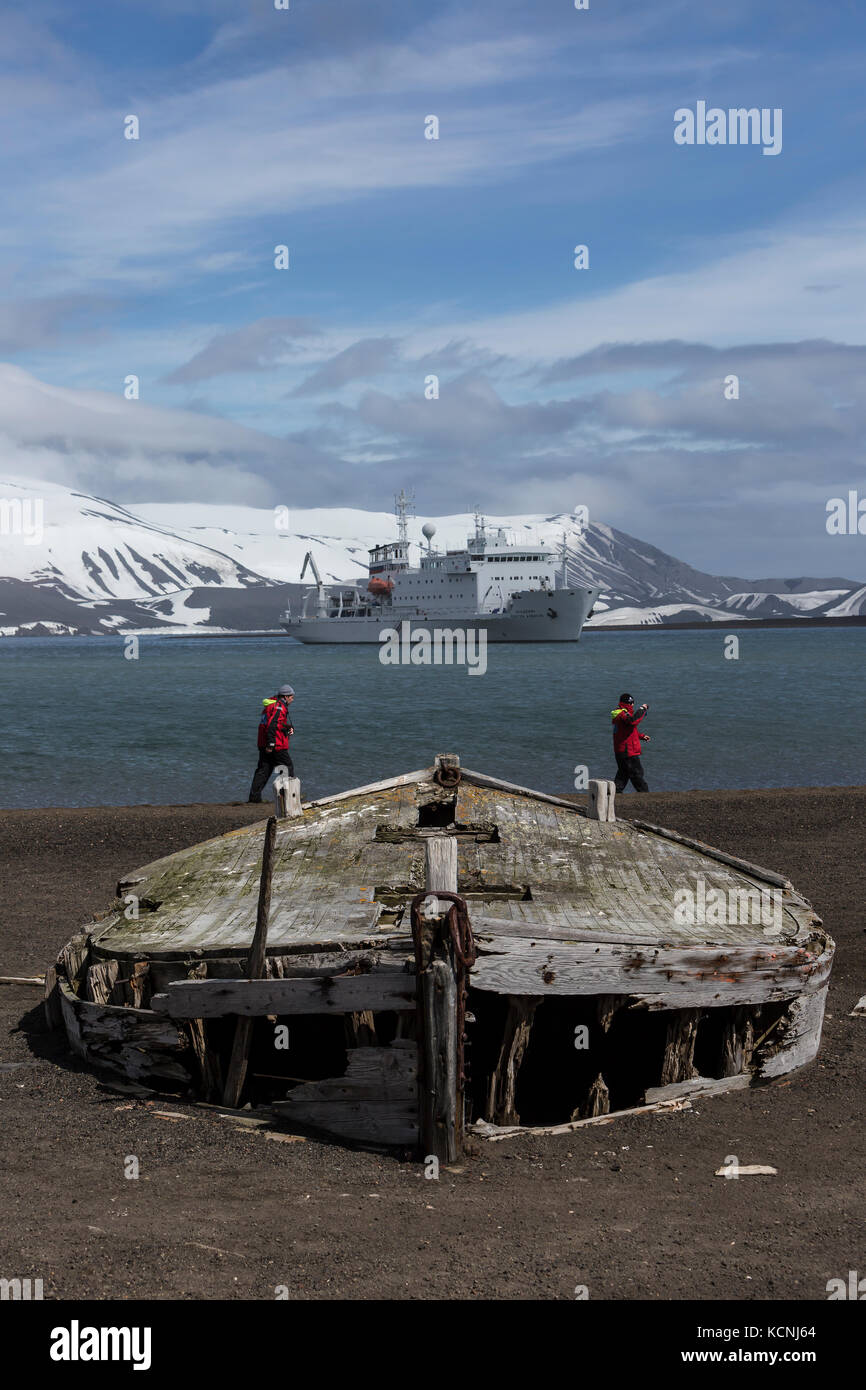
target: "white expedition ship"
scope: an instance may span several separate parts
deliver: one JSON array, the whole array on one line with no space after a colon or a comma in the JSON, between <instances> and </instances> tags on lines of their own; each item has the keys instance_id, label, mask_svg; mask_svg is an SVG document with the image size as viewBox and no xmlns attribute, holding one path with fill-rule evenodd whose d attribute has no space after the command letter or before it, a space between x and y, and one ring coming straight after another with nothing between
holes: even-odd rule
<instances>
[{"instance_id":1,"label":"white expedition ship","mask_svg":"<svg viewBox=\"0 0 866 1390\"><path fill-rule=\"evenodd\" d=\"M439 551L432 544L436 529L430 522L421 527L427 543L417 568L410 564L406 497L402 492L396 500L398 539L370 549L368 584L323 584L311 552L306 555L300 581L309 565L316 581L304 594L296 614L290 608L281 616L281 625L290 636L306 643L378 643L382 634L400 628L405 635L414 628L446 625L468 631L485 631L489 642L576 641L600 591L596 589L568 587L567 570L568 552L564 540L560 555L542 545L512 542L501 528L489 534L483 517L475 515L475 530L463 549Z\"/></svg>"}]
</instances>

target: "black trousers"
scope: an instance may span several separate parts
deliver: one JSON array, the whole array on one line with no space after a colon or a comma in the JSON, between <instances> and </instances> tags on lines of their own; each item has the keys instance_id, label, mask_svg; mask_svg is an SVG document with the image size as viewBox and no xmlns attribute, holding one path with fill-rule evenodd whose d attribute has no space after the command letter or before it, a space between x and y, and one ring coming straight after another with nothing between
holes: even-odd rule
<instances>
[{"instance_id":1,"label":"black trousers","mask_svg":"<svg viewBox=\"0 0 866 1390\"><path fill-rule=\"evenodd\" d=\"M616 751L615 755L618 769L615 779L615 786L618 793L624 792L630 779L637 792L647 792L649 788L644 776L642 764L640 756L636 755L631 756Z\"/></svg>"},{"instance_id":2,"label":"black trousers","mask_svg":"<svg viewBox=\"0 0 866 1390\"><path fill-rule=\"evenodd\" d=\"M285 766L290 776L294 776L293 764L288 750L271 752L259 749L259 760L255 771L250 789L249 802L260 802L262 798L262 792L268 780L277 767Z\"/></svg>"}]
</instances>

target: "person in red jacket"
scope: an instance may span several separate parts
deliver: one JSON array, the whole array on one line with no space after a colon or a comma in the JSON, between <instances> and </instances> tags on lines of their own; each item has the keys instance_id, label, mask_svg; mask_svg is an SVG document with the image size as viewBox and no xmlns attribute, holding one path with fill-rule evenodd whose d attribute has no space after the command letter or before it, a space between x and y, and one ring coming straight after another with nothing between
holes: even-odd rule
<instances>
[{"instance_id":1,"label":"person in red jacket","mask_svg":"<svg viewBox=\"0 0 866 1390\"><path fill-rule=\"evenodd\" d=\"M619 706L611 711L614 751L618 770L614 781L617 793L623 792L631 779L636 792L647 792L649 788L644 776L641 760L641 741L649 741L649 736L638 731L637 726L648 712L648 704L644 703L635 711L632 695L624 692L619 698Z\"/></svg>"},{"instance_id":2,"label":"person in red jacket","mask_svg":"<svg viewBox=\"0 0 866 1390\"><path fill-rule=\"evenodd\" d=\"M285 766L290 776L294 776L293 763L289 753L290 736L295 732L289 716L289 705L294 701L294 689L289 685L282 685L274 696L263 700L263 708L258 728L258 738L259 760L253 778L248 799L250 803L259 803L262 799L261 793L274 770L279 766Z\"/></svg>"}]
</instances>

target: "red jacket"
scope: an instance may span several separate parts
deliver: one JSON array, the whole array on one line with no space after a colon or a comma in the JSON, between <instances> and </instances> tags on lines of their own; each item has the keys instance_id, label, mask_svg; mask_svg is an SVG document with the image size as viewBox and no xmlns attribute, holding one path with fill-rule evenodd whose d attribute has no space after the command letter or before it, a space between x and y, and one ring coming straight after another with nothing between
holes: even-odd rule
<instances>
[{"instance_id":1,"label":"red jacket","mask_svg":"<svg viewBox=\"0 0 866 1390\"><path fill-rule=\"evenodd\" d=\"M628 756L639 756L641 752L641 742L637 727L638 723L645 717L646 711L635 715L633 704L619 707L611 711L611 717L613 729L613 741L615 753L622 753Z\"/></svg>"},{"instance_id":2,"label":"red jacket","mask_svg":"<svg viewBox=\"0 0 866 1390\"><path fill-rule=\"evenodd\" d=\"M285 700L273 697L263 700L263 710L258 729L258 747L261 750L273 745L276 752L288 751L290 735L294 732Z\"/></svg>"}]
</instances>

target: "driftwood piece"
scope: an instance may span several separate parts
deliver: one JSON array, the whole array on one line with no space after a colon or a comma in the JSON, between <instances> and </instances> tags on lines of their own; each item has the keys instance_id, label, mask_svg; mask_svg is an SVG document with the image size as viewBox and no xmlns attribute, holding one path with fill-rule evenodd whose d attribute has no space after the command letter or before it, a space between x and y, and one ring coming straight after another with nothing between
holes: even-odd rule
<instances>
[{"instance_id":1,"label":"driftwood piece","mask_svg":"<svg viewBox=\"0 0 866 1390\"><path fill-rule=\"evenodd\" d=\"M700 1095L728 1092L734 1090L747 1089L752 1083L751 1073L743 1073L736 1076L723 1077L718 1079L695 1076L690 1079L662 1086L645 1089L645 1100L647 1104L651 1104Z\"/></svg>"},{"instance_id":2,"label":"driftwood piece","mask_svg":"<svg viewBox=\"0 0 866 1390\"><path fill-rule=\"evenodd\" d=\"M471 1126L471 1132L483 1138L493 1141L524 1135L546 1136L567 1134L585 1126L610 1124L623 1117L657 1113L674 1113L691 1109L691 1102L686 1096L628 1108L604 1115L583 1119L573 1120L559 1125L543 1126L516 1126L498 1127L482 1119Z\"/></svg>"},{"instance_id":3,"label":"driftwood piece","mask_svg":"<svg viewBox=\"0 0 866 1390\"><path fill-rule=\"evenodd\" d=\"M679 1082L689 1080L696 1075L694 1067L694 1051L700 1014L699 1010L681 1010L669 1020L660 1080L663 1087Z\"/></svg>"},{"instance_id":4,"label":"driftwood piece","mask_svg":"<svg viewBox=\"0 0 866 1390\"><path fill-rule=\"evenodd\" d=\"M346 1074L341 1077L299 1085L292 1090L285 1101L273 1103L271 1109L292 1122L348 1139L399 1145L415 1145L419 1141L417 1051L414 1043L397 1039L387 1047L364 1047L349 1052Z\"/></svg>"},{"instance_id":5,"label":"driftwood piece","mask_svg":"<svg viewBox=\"0 0 866 1390\"><path fill-rule=\"evenodd\" d=\"M277 823L275 817L270 817L267 823L264 840L258 904L255 930L247 966L249 981L258 980L262 975L266 952L270 906L273 863ZM238 1018L223 1100L226 1105L233 1107L237 1105L242 1092L247 1070L253 1023L249 1016ZM201 985L209 983L202 980Z\"/></svg>"},{"instance_id":6,"label":"driftwood piece","mask_svg":"<svg viewBox=\"0 0 866 1390\"><path fill-rule=\"evenodd\" d=\"M517 996L509 997L508 1008L498 1060L490 1079L485 1116L488 1121L500 1125L520 1124L515 1101L517 1077L528 1045L535 1013L541 997Z\"/></svg>"}]
</instances>

